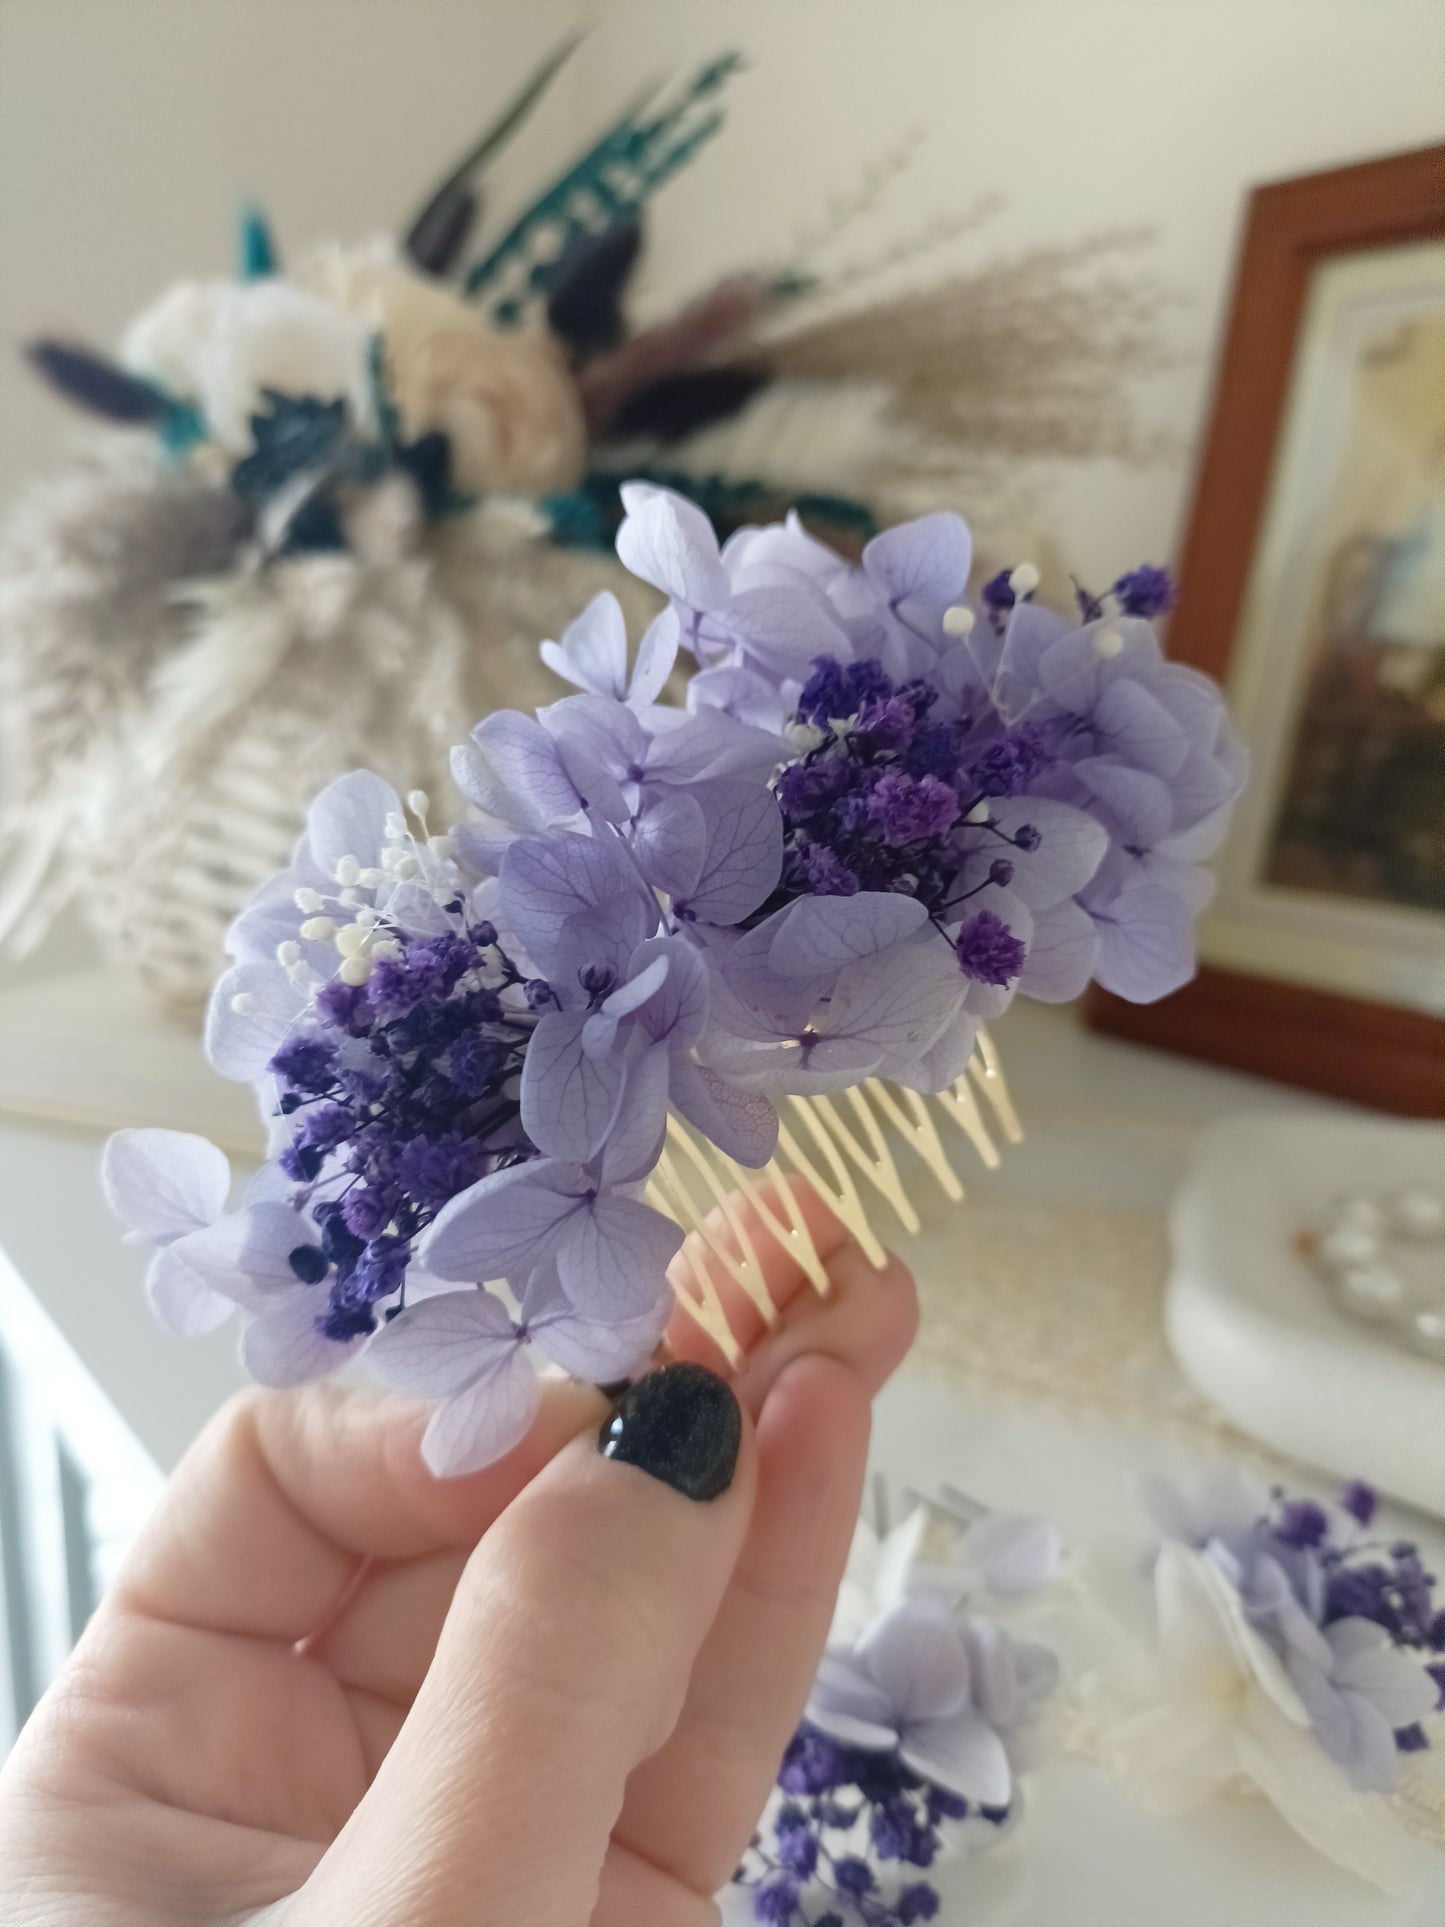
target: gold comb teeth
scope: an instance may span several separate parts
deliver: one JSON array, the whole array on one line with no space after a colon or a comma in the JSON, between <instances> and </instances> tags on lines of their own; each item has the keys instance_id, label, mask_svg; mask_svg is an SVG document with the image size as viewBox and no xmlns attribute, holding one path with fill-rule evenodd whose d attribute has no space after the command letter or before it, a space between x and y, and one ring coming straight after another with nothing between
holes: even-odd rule
<instances>
[{"instance_id":1,"label":"gold comb teeth","mask_svg":"<svg viewBox=\"0 0 1445 1927\"><path fill-rule=\"evenodd\" d=\"M781 1106L777 1152L761 1171L740 1166L674 1116L669 1118L665 1146L645 1192L648 1202L674 1219L689 1236L669 1271L677 1298L735 1368L744 1354L731 1327L719 1283L729 1278L772 1327L781 1315L768 1290L758 1251L759 1230L782 1245L822 1296L830 1290L828 1273L795 1192L796 1181L805 1181L851 1234L875 1268L884 1266L887 1255L868 1213L872 1194L886 1202L904 1232L915 1233L921 1224L893 1151L895 1144L914 1155L952 1203L965 1196L938 1121L959 1131L988 1169L1001 1161L980 1096L1005 1142L1021 1142L1022 1132L992 1041L982 1032L967 1071L952 1088L928 1097L873 1079L832 1096L788 1097Z\"/></svg>"}]
</instances>

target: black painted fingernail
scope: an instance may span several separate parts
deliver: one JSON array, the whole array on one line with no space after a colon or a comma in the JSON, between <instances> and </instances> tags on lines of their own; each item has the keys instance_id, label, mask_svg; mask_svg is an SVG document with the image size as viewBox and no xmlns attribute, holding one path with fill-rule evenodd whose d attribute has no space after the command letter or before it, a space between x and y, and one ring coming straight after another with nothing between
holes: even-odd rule
<instances>
[{"instance_id":1,"label":"black painted fingernail","mask_svg":"<svg viewBox=\"0 0 1445 1927\"><path fill-rule=\"evenodd\" d=\"M725 1381L700 1365L685 1362L669 1364L645 1376L625 1390L598 1436L602 1456L634 1466L696 1501L710 1501L725 1492L731 1483L741 1443L741 1414L735 1395Z\"/></svg>"}]
</instances>

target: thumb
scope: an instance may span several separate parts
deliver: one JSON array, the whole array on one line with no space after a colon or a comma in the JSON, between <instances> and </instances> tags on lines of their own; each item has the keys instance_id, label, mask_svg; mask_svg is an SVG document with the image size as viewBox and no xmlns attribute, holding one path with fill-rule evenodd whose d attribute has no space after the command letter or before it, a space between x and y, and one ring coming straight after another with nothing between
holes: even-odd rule
<instances>
[{"instance_id":1,"label":"thumb","mask_svg":"<svg viewBox=\"0 0 1445 1927\"><path fill-rule=\"evenodd\" d=\"M697 1364L666 1365L631 1387L600 1431L577 1436L503 1513L475 1550L458 1585L428 1676L377 1777L302 1893L300 1921L334 1927L588 1927L629 1772L664 1743L681 1712L692 1667L727 1588L752 1512L755 1472L751 1431L729 1386Z\"/></svg>"}]
</instances>

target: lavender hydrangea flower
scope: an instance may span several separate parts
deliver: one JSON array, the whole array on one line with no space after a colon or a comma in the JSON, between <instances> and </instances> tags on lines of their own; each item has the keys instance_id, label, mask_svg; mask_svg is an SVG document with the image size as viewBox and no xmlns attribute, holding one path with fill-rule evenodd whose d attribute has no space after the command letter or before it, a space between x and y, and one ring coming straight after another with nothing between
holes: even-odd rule
<instances>
[{"instance_id":1,"label":"lavender hydrangea flower","mask_svg":"<svg viewBox=\"0 0 1445 1927\"><path fill-rule=\"evenodd\" d=\"M846 636L824 600L805 587L782 584L770 587L734 586L710 524L696 507L668 491L632 484L623 486L622 497L627 512L616 539L619 557L632 572L666 593L680 619L682 643L704 666L727 655L744 670L785 678L801 676L815 655L847 649Z\"/></svg>"},{"instance_id":2,"label":"lavender hydrangea flower","mask_svg":"<svg viewBox=\"0 0 1445 1927\"><path fill-rule=\"evenodd\" d=\"M837 1742L869 1751L896 1752L906 1766L927 1780L979 1806L1001 1810L1009 1805L1013 1782L1006 1735L1027 1722L1056 1682L1056 1664L1044 1648L1014 1640L996 1623L978 1618L957 1622L938 1600L909 1598L874 1621L850 1652L825 1655L807 1709L808 1724Z\"/></svg>"},{"instance_id":3,"label":"lavender hydrangea flower","mask_svg":"<svg viewBox=\"0 0 1445 1927\"><path fill-rule=\"evenodd\" d=\"M1410 1651L1445 1650L1445 1623L1436 1628L1432 1585L1412 1547L1370 1548L1360 1519L1374 1517L1373 1494L1355 1482L1336 1506L1268 1494L1258 1481L1234 1468L1220 1468L1182 1480L1152 1478L1145 1487L1146 1503L1167 1537L1205 1560L1238 1600L1242 1616L1278 1661L1320 1745L1361 1792L1389 1792L1396 1782L1401 1733L1411 1733L1440 1700L1437 1678ZM1413 1609L1401 1614L1397 1603L1413 1595Z\"/></svg>"},{"instance_id":4,"label":"lavender hydrangea flower","mask_svg":"<svg viewBox=\"0 0 1445 1927\"><path fill-rule=\"evenodd\" d=\"M628 649L625 619L616 597L609 591L601 591L563 632L559 642L544 640L540 645L540 657L555 673L581 689L641 711L656 701L671 674L678 650L678 622L672 611L665 611L650 626L641 641L630 675L627 660Z\"/></svg>"},{"instance_id":5,"label":"lavender hydrangea flower","mask_svg":"<svg viewBox=\"0 0 1445 1927\"><path fill-rule=\"evenodd\" d=\"M440 1292L402 1310L381 1330L368 1349L368 1364L384 1384L400 1393L440 1400L423 1439L423 1455L434 1471L458 1473L479 1469L507 1452L526 1434L537 1409L541 1391L528 1353L535 1347L573 1376L605 1382L627 1376L644 1362L661 1336L671 1302L664 1295L642 1315L610 1322L583 1317L564 1293L554 1271L536 1271L517 1315L485 1288Z\"/></svg>"},{"instance_id":6,"label":"lavender hydrangea flower","mask_svg":"<svg viewBox=\"0 0 1445 1927\"><path fill-rule=\"evenodd\" d=\"M201 1336L225 1322L235 1311L235 1301L213 1289L187 1258L194 1255L223 1212L231 1186L229 1162L216 1146L193 1134L154 1129L116 1132L104 1149L101 1174L106 1201L127 1226L127 1240L153 1246L146 1283L150 1303L165 1328L180 1336Z\"/></svg>"}]
</instances>

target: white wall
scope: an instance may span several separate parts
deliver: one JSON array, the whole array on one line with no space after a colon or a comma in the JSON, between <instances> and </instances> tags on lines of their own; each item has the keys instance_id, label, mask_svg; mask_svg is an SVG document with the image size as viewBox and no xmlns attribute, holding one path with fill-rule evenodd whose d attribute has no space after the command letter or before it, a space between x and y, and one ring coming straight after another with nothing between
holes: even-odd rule
<instances>
[{"instance_id":1,"label":"white wall","mask_svg":"<svg viewBox=\"0 0 1445 1927\"><path fill-rule=\"evenodd\" d=\"M1170 330L1187 364L1147 387L1149 410L1178 434L1180 451L1168 464L1129 475L1111 464L1073 477L1054 498L1062 554L1096 581L1137 558L1173 553L1243 191L1251 183L1439 139L1445 120L1445 10L1438 0L596 0L592 6L561 0L0 0L0 494L58 458L66 424L17 366L13 345L38 328L68 328L106 339L172 275L226 266L234 205L247 192L260 196L290 244L394 224L522 74L576 20L594 23L584 55L512 165L513 193L639 87L723 47L741 46L752 70L735 85L729 132L660 202L645 301L690 288L724 264L779 256L868 161L922 127L928 139L858 247L956 210L986 188L1005 188L1010 209L985 235L957 244L958 261L1125 224L1157 228L1152 271L1179 295Z\"/></svg>"}]
</instances>

